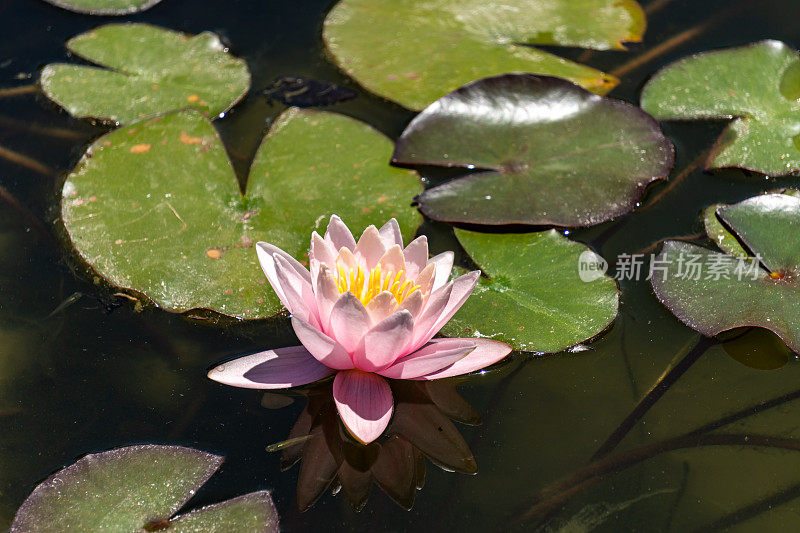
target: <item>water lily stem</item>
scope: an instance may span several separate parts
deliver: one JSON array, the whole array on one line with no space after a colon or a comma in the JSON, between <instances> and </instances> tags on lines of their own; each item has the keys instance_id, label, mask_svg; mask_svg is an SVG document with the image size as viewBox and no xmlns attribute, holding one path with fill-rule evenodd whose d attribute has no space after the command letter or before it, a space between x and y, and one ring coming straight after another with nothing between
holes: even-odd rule
<instances>
[{"instance_id":1,"label":"water lily stem","mask_svg":"<svg viewBox=\"0 0 800 533\"><path fill-rule=\"evenodd\" d=\"M78 131L65 128L43 126L27 122L22 120L18 120L7 117L0 116L0 126L26 131L36 134L52 137L70 140L86 139L87 135Z\"/></svg>"},{"instance_id":2,"label":"water lily stem","mask_svg":"<svg viewBox=\"0 0 800 533\"><path fill-rule=\"evenodd\" d=\"M657 58L663 55L693 39L708 29L735 15L751 1L749 0L742 0L733 6L718 11L716 15L707 18L701 23L678 34L634 58L630 61L611 71L614 76L621 77L647 64Z\"/></svg>"},{"instance_id":3,"label":"water lily stem","mask_svg":"<svg viewBox=\"0 0 800 533\"><path fill-rule=\"evenodd\" d=\"M613 474L664 453L677 450L710 446L737 446L774 448L795 451L800 451L800 440L796 439L748 434L711 434L709 435L684 435L640 447L594 461L582 469L550 485L538 493L534 499L535 504L513 521L511 525L516 526L535 517L543 518L556 510L574 496Z\"/></svg>"},{"instance_id":4,"label":"water lily stem","mask_svg":"<svg viewBox=\"0 0 800 533\"><path fill-rule=\"evenodd\" d=\"M701 336L696 344L676 363L667 369L628 415L611 434L606 441L602 444L591 458L592 462L598 461L610 453L617 446L636 424L686 371L713 345L718 342L711 338Z\"/></svg>"},{"instance_id":5,"label":"water lily stem","mask_svg":"<svg viewBox=\"0 0 800 533\"><path fill-rule=\"evenodd\" d=\"M23 85L15 87L4 88L0 88L0 98L11 97L33 93L38 92L38 87L34 84L30 84L28 85Z\"/></svg>"},{"instance_id":6,"label":"water lily stem","mask_svg":"<svg viewBox=\"0 0 800 533\"><path fill-rule=\"evenodd\" d=\"M37 173L47 176L55 176L55 171L54 170L42 163L30 157L7 148L0 146L0 158L24 167Z\"/></svg>"}]
</instances>

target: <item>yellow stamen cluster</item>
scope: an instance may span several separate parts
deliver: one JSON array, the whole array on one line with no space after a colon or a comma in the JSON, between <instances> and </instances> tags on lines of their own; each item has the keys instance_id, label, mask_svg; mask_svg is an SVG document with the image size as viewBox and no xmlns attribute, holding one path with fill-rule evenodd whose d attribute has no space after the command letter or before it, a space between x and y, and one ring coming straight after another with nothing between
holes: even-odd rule
<instances>
[{"instance_id":1,"label":"yellow stamen cluster","mask_svg":"<svg viewBox=\"0 0 800 533\"><path fill-rule=\"evenodd\" d=\"M356 269L347 270L339 263L336 273L336 282L340 294L348 291L355 295L365 306L382 291L387 291L391 293L399 305L408 295L421 288L412 281L405 279L405 271L401 269L397 274L392 271L383 274L379 264L367 274L361 266Z\"/></svg>"}]
</instances>

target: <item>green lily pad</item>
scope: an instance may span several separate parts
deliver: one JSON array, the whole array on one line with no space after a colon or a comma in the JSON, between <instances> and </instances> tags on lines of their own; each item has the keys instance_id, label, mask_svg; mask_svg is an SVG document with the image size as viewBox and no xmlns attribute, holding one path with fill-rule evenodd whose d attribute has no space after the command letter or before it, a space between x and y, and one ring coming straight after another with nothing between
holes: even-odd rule
<instances>
[{"instance_id":1,"label":"green lily pad","mask_svg":"<svg viewBox=\"0 0 800 533\"><path fill-rule=\"evenodd\" d=\"M659 255L654 259L660 267L651 280L656 295L681 321L708 337L740 326L758 326L774 332L795 352L800 352L800 238L800 198L782 194L767 194L715 209L717 215L752 254L750 260L743 261L740 257L717 252L685 242L667 241Z\"/></svg>"},{"instance_id":2,"label":"green lily pad","mask_svg":"<svg viewBox=\"0 0 800 533\"><path fill-rule=\"evenodd\" d=\"M323 36L328 52L341 68L367 89L411 109L421 109L447 93L475 79L510 72L531 72L566 78L602 95L618 84L617 79L592 68L572 62L533 47L539 45L583 47L597 50L624 49L623 42L640 42L646 26L644 12L635 0L551 0L547 1L511 0L493 3L480 0L341 0L329 13L324 23Z\"/></svg>"},{"instance_id":3,"label":"green lily pad","mask_svg":"<svg viewBox=\"0 0 800 533\"><path fill-rule=\"evenodd\" d=\"M563 350L598 335L615 319L618 307L618 294L615 281L599 270L583 280L579 273L579 264L588 260L595 261L600 259L583 245L569 240L554 230L524 234L488 234L456 229L456 236L470 256L488 277L482 278L471 296L445 327L442 333L448 336L470 336L500 340L509 343L517 350L552 353Z\"/></svg>"},{"instance_id":4,"label":"green lily pad","mask_svg":"<svg viewBox=\"0 0 800 533\"><path fill-rule=\"evenodd\" d=\"M422 189L418 174L386 165L393 143L362 122L332 113L290 109L277 118L255 156L244 196L240 190L224 148L212 124L197 111L176 112L118 129L98 139L63 185L62 216L67 232L79 254L110 283L142 293L167 310L181 312L198 307L246 319L273 316L283 308L261 271L254 248L256 241L268 241L305 262L312 230L323 231L331 214L338 214L353 228L361 228L396 217L404 234L411 237L421 218L411 205L413 197Z\"/></svg>"},{"instance_id":5,"label":"green lily pad","mask_svg":"<svg viewBox=\"0 0 800 533\"><path fill-rule=\"evenodd\" d=\"M646 85L641 96L641 107L660 120L735 118L719 138L708 159L707 166L712 168L739 167L771 175L783 175L800 170L800 55L782 42L767 40L741 47L697 54L677 61L660 70Z\"/></svg>"},{"instance_id":6,"label":"green lily pad","mask_svg":"<svg viewBox=\"0 0 800 533\"><path fill-rule=\"evenodd\" d=\"M136 13L147 10L160 2L162 0L44 0L49 3L67 10L83 14L98 15L122 15Z\"/></svg>"},{"instance_id":7,"label":"green lily pad","mask_svg":"<svg viewBox=\"0 0 800 533\"><path fill-rule=\"evenodd\" d=\"M105 68L70 64L50 64L43 68L40 81L44 93L74 116L128 123L149 115L187 108L196 108L213 117L229 109L247 93L250 85L250 75L245 60L231 56L215 34L206 32L193 36L146 24L108 24L74 37L67 42L67 48L76 55Z\"/></svg>"},{"instance_id":8,"label":"green lily pad","mask_svg":"<svg viewBox=\"0 0 800 533\"><path fill-rule=\"evenodd\" d=\"M723 251L735 257L745 259L749 257L749 253L744 249L737 239L722 223L717 215L717 208L724 204L714 204L705 209L702 214L704 226L707 236Z\"/></svg>"},{"instance_id":9,"label":"green lily pad","mask_svg":"<svg viewBox=\"0 0 800 533\"><path fill-rule=\"evenodd\" d=\"M563 226L585 226L597 224L632 210L649 182L667 177L674 159L674 148L653 119L636 107L620 101L597 96L565 80L529 74L509 74L475 81L449 94L429 106L410 123L399 139L392 160L399 164L474 168L481 171L429 189L419 199L420 209L432 219L483 224L549 224Z\"/></svg>"},{"instance_id":10,"label":"green lily pad","mask_svg":"<svg viewBox=\"0 0 800 533\"><path fill-rule=\"evenodd\" d=\"M176 518L171 518L219 468L223 457L180 446L139 445L88 455L42 482L19 508L11 528L11 533L82 531L157 531L166 530L180 532L278 532L277 513L268 492L256 492L219 504L211 505Z\"/></svg>"}]
</instances>

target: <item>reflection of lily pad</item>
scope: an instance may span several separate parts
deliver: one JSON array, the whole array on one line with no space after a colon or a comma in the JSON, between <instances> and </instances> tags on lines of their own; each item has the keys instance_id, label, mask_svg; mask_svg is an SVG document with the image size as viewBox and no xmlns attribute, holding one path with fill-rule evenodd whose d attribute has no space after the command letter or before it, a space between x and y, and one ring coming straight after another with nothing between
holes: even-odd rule
<instances>
[{"instance_id":1,"label":"reflection of lily pad","mask_svg":"<svg viewBox=\"0 0 800 533\"><path fill-rule=\"evenodd\" d=\"M396 216L405 235L412 235L421 218L410 202L422 188L416 173L387 166L392 144L387 138L361 122L337 114L291 109L276 120L255 157L244 197L242 196L224 148L210 122L197 112L185 111L161 116L113 131L97 140L63 185L62 216L72 242L84 259L101 275L114 284L141 292L168 310L181 312L194 308L208 308L236 317L254 318L275 315L282 307L259 268L253 244L265 239L304 261L311 230L323 231L330 214L340 214L353 228L382 223Z\"/></svg>"},{"instance_id":2,"label":"reflection of lily pad","mask_svg":"<svg viewBox=\"0 0 800 533\"><path fill-rule=\"evenodd\" d=\"M190 107L197 108L212 117L228 109L245 95L250 85L250 75L245 61L230 55L215 34L203 33L193 36L145 24L108 24L72 38L67 43L67 48L73 53L105 68L70 64L50 64L43 69L41 77L42 88L46 95L74 115L127 123L149 115Z\"/></svg>"},{"instance_id":3,"label":"reflection of lily pad","mask_svg":"<svg viewBox=\"0 0 800 533\"><path fill-rule=\"evenodd\" d=\"M484 171L431 188L419 197L420 208L426 215L438 220L487 224L525 223L582 226L597 224L631 210L645 187L654 180L667 177L673 161L673 148L654 120L639 109L623 102L594 95L569 82L555 78L525 74L511 74L475 81L451 93L429 106L411 122L398 141L392 162L402 164L476 168Z\"/></svg>"},{"instance_id":4,"label":"reflection of lily pad","mask_svg":"<svg viewBox=\"0 0 800 533\"><path fill-rule=\"evenodd\" d=\"M122 15L140 12L145 10L159 3L162 0L45 0L49 3L68 10L80 13L95 15Z\"/></svg>"},{"instance_id":5,"label":"reflection of lily pad","mask_svg":"<svg viewBox=\"0 0 800 533\"><path fill-rule=\"evenodd\" d=\"M800 230L800 198L782 194L769 194L751 198L737 204L717 207L716 212L721 221L734 232L745 248L760 259L761 266L752 258L745 262L731 255L715 252L699 246L677 241L667 241L662 251L654 260L660 269L655 272L651 282L658 297L680 320L705 335L710 336L741 326L759 326L773 331L794 351L800 351Z\"/></svg>"},{"instance_id":6,"label":"reflection of lily pad","mask_svg":"<svg viewBox=\"0 0 800 533\"><path fill-rule=\"evenodd\" d=\"M412 109L421 109L443 95L475 79L510 72L531 72L567 78L599 94L605 94L619 82L616 78L533 47L539 45L583 47L597 50L624 49L622 42L640 42L645 28L645 18L640 6L633 0L554 0L532 3L527 0L506 0L500 3L476 0L341 0L329 13L324 24L324 38L328 50L337 64L367 89Z\"/></svg>"},{"instance_id":7,"label":"reflection of lily pad","mask_svg":"<svg viewBox=\"0 0 800 533\"><path fill-rule=\"evenodd\" d=\"M482 278L471 296L443 330L444 335L486 337L510 343L517 350L540 352L558 352L595 336L606 328L616 317L618 305L618 295L615 283L609 276L599 274L584 282L579 276L579 264L586 247L567 239L554 230L525 234L485 234L456 229L456 235L468 254L489 278Z\"/></svg>"},{"instance_id":8,"label":"reflection of lily pad","mask_svg":"<svg viewBox=\"0 0 800 533\"><path fill-rule=\"evenodd\" d=\"M642 108L659 119L719 119L736 117L716 143L707 163L709 167L741 167L773 175L781 175L800 170L800 54L779 41L763 41L742 47L698 54L672 63L657 73L646 86L641 97Z\"/></svg>"},{"instance_id":9,"label":"reflection of lily pad","mask_svg":"<svg viewBox=\"0 0 800 533\"><path fill-rule=\"evenodd\" d=\"M171 518L196 492L220 466L223 458L192 449L175 446L142 445L123 448L87 456L49 478L37 487L19 509L11 528L12 533L35 532L40 533L72 531L142 531L146 526L148 531L202 532L277 532L277 514L268 492L258 492L199 509L175 518Z\"/></svg>"}]
</instances>

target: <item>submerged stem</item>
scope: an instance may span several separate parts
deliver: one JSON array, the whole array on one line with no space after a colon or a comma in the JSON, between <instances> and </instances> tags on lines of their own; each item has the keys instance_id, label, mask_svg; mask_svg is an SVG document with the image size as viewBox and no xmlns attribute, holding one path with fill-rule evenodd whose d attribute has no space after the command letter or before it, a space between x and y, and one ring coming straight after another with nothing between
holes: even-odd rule
<instances>
[{"instance_id":1,"label":"submerged stem","mask_svg":"<svg viewBox=\"0 0 800 533\"><path fill-rule=\"evenodd\" d=\"M591 458L592 462L599 460L611 452L623 439L635 425L669 389L716 341L707 337L701 337L694 347L676 363L670 366L659 378L647 393L600 447Z\"/></svg>"},{"instance_id":2,"label":"submerged stem","mask_svg":"<svg viewBox=\"0 0 800 533\"><path fill-rule=\"evenodd\" d=\"M38 91L38 87L34 83L29 85L25 85L14 87L4 88L0 88L0 98L11 97L21 95L34 93Z\"/></svg>"},{"instance_id":3,"label":"submerged stem","mask_svg":"<svg viewBox=\"0 0 800 533\"><path fill-rule=\"evenodd\" d=\"M534 505L513 521L511 525L517 525L536 516L542 517L546 516L577 494L615 473L633 466L663 453L683 449L711 446L734 446L775 448L800 452L800 440L796 439L747 434L711 434L702 436L684 435L652 444L645 445L623 453L603 458L593 462L582 469L550 485L537 494Z\"/></svg>"},{"instance_id":4,"label":"submerged stem","mask_svg":"<svg viewBox=\"0 0 800 533\"><path fill-rule=\"evenodd\" d=\"M17 164L40 174L47 176L53 176L56 172L41 162L30 157L4 147L0 145L0 158L5 159L10 162Z\"/></svg>"}]
</instances>

